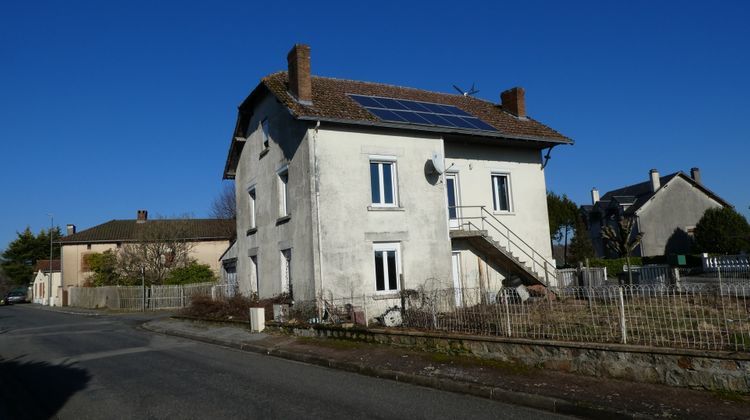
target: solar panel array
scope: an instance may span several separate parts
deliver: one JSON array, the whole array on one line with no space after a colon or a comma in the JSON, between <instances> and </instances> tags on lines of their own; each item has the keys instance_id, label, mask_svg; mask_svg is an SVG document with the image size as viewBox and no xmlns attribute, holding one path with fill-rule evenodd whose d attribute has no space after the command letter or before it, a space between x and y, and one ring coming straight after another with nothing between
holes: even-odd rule
<instances>
[{"instance_id":1,"label":"solar panel array","mask_svg":"<svg viewBox=\"0 0 750 420\"><path fill-rule=\"evenodd\" d=\"M350 94L349 96L371 113L383 121L414 124L487 131L498 131L498 130L474 116L454 106L409 100L368 96Z\"/></svg>"}]
</instances>

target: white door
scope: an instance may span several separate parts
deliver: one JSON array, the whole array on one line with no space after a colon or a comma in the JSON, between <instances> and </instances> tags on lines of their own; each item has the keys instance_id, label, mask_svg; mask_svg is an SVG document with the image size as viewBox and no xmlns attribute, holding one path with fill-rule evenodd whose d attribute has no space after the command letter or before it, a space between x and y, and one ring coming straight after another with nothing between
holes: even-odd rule
<instances>
[{"instance_id":1,"label":"white door","mask_svg":"<svg viewBox=\"0 0 750 420\"><path fill-rule=\"evenodd\" d=\"M461 278L460 257L460 252L452 252L452 272L454 288L455 300L456 306L462 306Z\"/></svg>"},{"instance_id":2,"label":"white door","mask_svg":"<svg viewBox=\"0 0 750 420\"><path fill-rule=\"evenodd\" d=\"M459 203L458 178L456 173L449 173L445 175L445 180L447 199L449 222L450 229L455 229L459 227Z\"/></svg>"}]
</instances>

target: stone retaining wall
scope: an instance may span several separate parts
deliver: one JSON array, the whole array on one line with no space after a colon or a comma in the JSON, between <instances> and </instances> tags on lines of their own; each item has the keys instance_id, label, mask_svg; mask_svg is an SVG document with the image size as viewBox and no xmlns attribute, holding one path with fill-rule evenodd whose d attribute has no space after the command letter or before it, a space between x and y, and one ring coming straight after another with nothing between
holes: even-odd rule
<instances>
[{"instance_id":1,"label":"stone retaining wall","mask_svg":"<svg viewBox=\"0 0 750 420\"><path fill-rule=\"evenodd\" d=\"M303 328L276 324L275 327L298 336L326 337L371 342L453 354L470 355L482 358L522 364L528 366L598 377L604 377L690 388L748 393L750 389L750 354L744 353L657 348L627 345L574 343L461 335L448 335L419 332L380 329L346 328L318 325L312 328Z\"/></svg>"}]
</instances>

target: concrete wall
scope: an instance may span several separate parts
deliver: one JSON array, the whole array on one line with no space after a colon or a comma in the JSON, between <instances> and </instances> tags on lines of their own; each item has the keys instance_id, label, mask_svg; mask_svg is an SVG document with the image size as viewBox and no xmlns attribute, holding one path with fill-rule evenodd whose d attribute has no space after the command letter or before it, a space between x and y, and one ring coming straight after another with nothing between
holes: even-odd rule
<instances>
[{"instance_id":1,"label":"concrete wall","mask_svg":"<svg viewBox=\"0 0 750 420\"><path fill-rule=\"evenodd\" d=\"M319 172L320 205L319 209L323 291L334 296L371 295L376 293L375 269L373 244L383 242L399 242L401 251L402 281L399 289L414 289L422 286L439 288L452 287L450 254L451 245L448 233L445 187L441 178L425 174L425 164L435 152L443 153L443 143L440 137L364 131L354 132L329 128L320 130L315 139ZM395 160L398 206L386 208L372 208L370 176L370 159L375 156L384 156ZM394 295L385 291L384 296Z\"/></svg>"},{"instance_id":2,"label":"concrete wall","mask_svg":"<svg viewBox=\"0 0 750 420\"><path fill-rule=\"evenodd\" d=\"M62 259L61 263L63 287L78 286L83 286L87 279L92 273L85 270L82 264L83 260L83 256L92 253L102 253L108 250L117 250L117 243L95 243L93 244L64 244L61 248L61 253ZM220 277L221 271L221 263L219 259L226 250L229 245L229 240L218 240L212 241L191 242L193 246L190 253L190 257L194 259L199 263L209 265L216 275Z\"/></svg>"},{"instance_id":3,"label":"concrete wall","mask_svg":"<svg viewBox=\"0 0 750 420\"><path fill-rule=\"evenodd\" d=\"M460 252L460 268L459 272L460 280L460 286L463 288L479 288L491 292L498 292L502 287L502 282L505 278L505 272L480 252L472 247L464 240L457 240L453 242L453 252Z\"/></svg>"},{"instance_id":4,"label":"concrete wall","mask_svg":"<svg viewBox=\"0 0 750 420\"><path fill-rule=\"evenodd\" d=\"M104 287L68 287L68 305L74 307L86 308L93 309L102 308L119 309L119 304L120 300L117 286L106 286Z\"/></svg>"},{"instance_id":5,"label":"concrete wall","mask_svg":"<svg viewBox=\"0 0 750 420\"><path fill-rule=\"evenodd\" d=\"M295 299L313 299L315 294L312 206L312 180L308 137L310 133L306 124L294 120L286 109L279 105L275 99L268 97L256 106L250 124L253 129L247 139L240 156L235 179L237 203L237 274L241 293L256 292L255 271L251 266L250 256L256 256L258 263L260 297L269 297L282 293L282 271L281 250L292 249L291 280ZM288 206L290 217L286 220L280 220L278 169L288 166ZM256 230L248 234L250 227L250 209L248 189L251 185L255 187L256 195L255 210ZM269 120L270 139L268 151L264 151L261 122L265 117Z\"/></svg>"},{"instance_id":6,"label":"concrete wall","mask_svg":"<svg viewBox=\"0 0 750 420\"><path fill-rule=\"evenodd\" d=\"M694 228L707 209L721 207L721 204L710 197L681 177L675 177L661 188L654 197L637 211L638 223L638 230L645 234L640 248L642 256L663 255L673 253L680 254L689 253L691 240L687 233L688 229Z\"/></svg>"},{"instance_id":7,"label":"concrete wall","mask_svg":"<svg viewBox=\"0 0 750 420\"><path fill-rule=\"evenodd\" d=\"M314 329L282 328L297 335L358 340L444 353L469 355L481 358L515 363L534 368L541 368L590 376L611 378L689 388L750 393L750 355L732 352L687 350L611 344L593 344L526 340L460 335L438 334L378 329L346 329L320 325Z\"/></svg>"}]
</instances>

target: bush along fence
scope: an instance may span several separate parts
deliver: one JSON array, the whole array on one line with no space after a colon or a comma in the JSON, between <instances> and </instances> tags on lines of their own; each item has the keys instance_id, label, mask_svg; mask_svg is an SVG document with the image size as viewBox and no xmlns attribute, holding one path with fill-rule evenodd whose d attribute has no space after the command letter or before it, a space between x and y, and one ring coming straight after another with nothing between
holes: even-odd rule
<instances>
[{"instance_id":1,"label":"bush along fence","mask_svg":"<svg viewBox=\"0 0 750 420\"><path fill-rule=\"evenodd\" d=\"M475 289L451 289L428 291L405 291L388 299L378 295L343 298L320 298L315 301L296 302L284 317L295 322L374 325L439 332L543 340L550 340L592 343L615 343L704 350L750 351L750 285L725 284L720 287L660 285L609 286L560 288L542 295L530 296L511 288L504 288L497 292Z\"/></svg>"},{"instance_id":2,"label":"bush along fence","mask_svg":"<svg viewBox=\"0 0 750 420\"><path fill-rule=\"evenodd\" d=\"M236 286L224 284L218 284L209 282L183 285L155 285L146 287L138 286L71 287L68 290L69 306L94 309L99 308L105 308L129 311L135 311L169 309L178 309L188 306L193 296L210 296L214 299L218 299L233 296L237 293Z\"/></svg>"}]
</instances>

